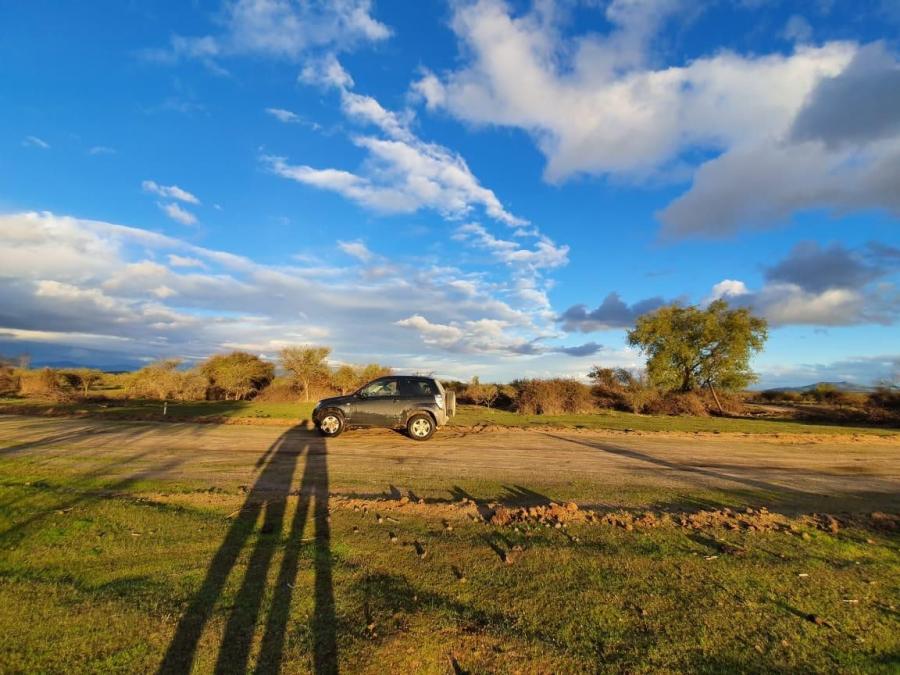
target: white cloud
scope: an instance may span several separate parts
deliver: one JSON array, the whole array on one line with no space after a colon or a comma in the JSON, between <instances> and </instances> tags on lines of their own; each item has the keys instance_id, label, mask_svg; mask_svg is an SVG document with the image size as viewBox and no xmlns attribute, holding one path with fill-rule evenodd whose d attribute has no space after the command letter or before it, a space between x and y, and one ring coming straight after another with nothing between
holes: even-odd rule
<instances>
[{"instance_id":1,"label":"white cloud","mask_svg":"<svg viewBox=\"0 0 900 675\"><path fill-rule=\"evenodd\" d=\"M745 283L739 280L726 279L714 285L708 299L709 302L723 298L736 297L748 294L749 291Z\"/></svg>"},{"instance_id":2,"label":"white cloud","mask_svg":"<svg viewBox=\"0 0 900 675\"><path fill-rule=\"evenodd\" d=\"M208 266L203 261L195 257L183 256L176 254L170 254L167 256L170 266L183 268L188 267L194 267L204 269Z\"/></svg>"},{"instance_id":3,"label":"white cloud","mask_svg":"<svg viewBox=\"0 0 900 675\"><path fill-rule=\"evenodd\" d=\"M335 88L340 94L343 114L359 123L373 125L383 132L386 138L360 134L352 138L354 144L366 151L368 158L358 173L332 168L320 169L305 165L291 165L285 157L265 156L262 160L278 175L322 189L334 191L366 207L388 213L410 213L423 209L433 209L446 218L457 219L467 216L476 206L482 208L489 217L509 225L522 225L527 222L507 211L493 191L482 186L460 155L443 146L421 140L410 130L411 110L400 113L387 110L376 99L352 91L353 81L333 55L309 63L301 75L302 80Z\"/></svg>"},{"instance_id":4,"label":"white cloud","mask_svg":"<svg viewBox=\"0 0 900 675\"><path fill-rule=\"evenodd\" d=\"M146 192L158 195L165 198L172 199L196 205L200 204L199 199L191 193L175 185L167 186L162 185L150 180L146 180L142 182L142 189Z\"/></svg>"},{"instance_id":5,"label":"white cloud","mask_svg":"<svg viewBox=\"0 0 900 675\"><path fill-rule=\"evenodd\" d=\"M50 149L50 144L38 137L31 135L24 137L22 145L26 147L33 147L43 149Z\"/></svg>"},{"instance_id":6,"label":"white cloud","mask_svg":"<svg viewBox=\"0 0 900 675\"><path fill-rule=\"evenodd\" d=\"M387 39L391 34L390 28L372 17L372 0L235 0L230 2L224 2L220 13L223 30L220 34L195 37L172 36L169 47L147 50L143 54L146 59L167 64L176 63L184 59L197 60L218 74L228 74L218 62L223 58L239 56L257 56L296 61L312 50L330 49L335 50L349 49L363 43L376 43Z\"/></svg>"},{"instance_id":7,"label":"white cloud","mask_svg":"<svg viewBox=\"0 0 900 675\"><path fill-rule=\"evenodd\" d=\"M562 39L553 15L536 10L516 18L500 0L483 0L474 4L457 4L452 27L471 55L469 64L442 77L427 75L415 88L431 107L441 107L471 123L521 127L533 136L547 158L546 177L556 182L577 173L618 174L640 179L663 169L690 147L725 148L784 129L820 77L838 73L852 57L852 46L840 43L818 48L799 48L790 56L745 57L726 51L679 66L654 69L647 64L653 31L669 12L677 11L680 3L611 2L605 16L616 28L608 35L586 34L572 39Z\"/></svg>"},{"instance_id":8,"label":"white cloud","mask_svg":"<svg viewBox=\"0 0 900 675\"><path fill-rule=\"evenodd\" d=\"M805 43L809 33L798 19L790 23L791 38L798 41L791 52L744 55L725 50L672 65L662 65L659 28L681 12L698 11L691 3L664 0L648 2L613 0L603 10L611 31L567 36L561 28L566 10L540 2L518 16L501 0L454 4L452 26L467 56L461 67L445 73L426 72L412 87L431 109L441 109L470 124L519 128L530 134L547 159L544 177L555 183L582 173L635 181L682 177L695 170L697 154L715 157L701 165L690 190L659 213L668 235L717 235L750 226L766 226L785 221L798 210L824 207L838 213L879 207L900 214L900 124L896 123L900 100L900 64L881 42L861 47L850 42ZM796 122L811 121L795 130Z\"/></svg>"},{"instance_id":9,"label":"white cloud","mask_svg":"<svg viewBox=\"0 0 900 675\"><path fill-rule=\"evenodd\" d=\"M457 326L469 336L466 348L472 360L486 364L501 351L506 356L551 352L551 348L536 342L552 336L542 328L529 307L499 286L453 268L382 261L382 256L349 243L349 250L372 259L346 268L330 268L328 276L321 275L321 264L263 265L232 253L199 247L178 239L131 227L42 213L0 214L0 343L44 355L52 338L54 359L67 354L65 345L94 349L98 359L114 364L164 356L200 357L233 345L256 345L262 353L273 354L281 344L325 340L349 361L379 360L400 367L460 347L435 341L425 343L410 326L396 324L413 316L427 317L434 325ZM369 273L387 265L393 270L387 274ZM93 341L85 335L105 336Z\"/></svg>"},{"instance_id":10,"label":"white cloud","mask_svg":"<svg viewBox=\"0 0 900 675\"><path fill-rule=\"evenodd\" d=\"M338 246L344 253L365 263L370 262L374 257L374 255L361 240L347 242L343 241L338 241Z\"/></svg>"},{"instance_id":11,"label":"white cloud","mask_svg":"<svg viewBox=\"0 0 900 675\"><path fill-rule=\"evenodd\" d=\"M99 155L111 155L116 154L116 150L112 147L100 145L89 147L88 154L96 156Z\"/></svg>"},{"instance_id":12,"label":"white cloud","mask_svg":"<svg viewBox=\"0 0 900 675\"><path fill-rule=\"evenodd\" d=\"M289 110L278 108L266 108L266 112L280 121L284 123L297 123L301 122L301 118L295 113Z\"/></svg>"},{"instance_id":13,"label":"white cloud","mask_svg":"<svg viewBox=\"0 0 900 675\"><path fill-rule=\"evenodd\" d=\"M557 246L553 241L541 235L533 248L526 248L513 241L500 239L492 235L481 225L477 223L468 223L459 227L456 232L455 238L459 240L490 251L498 260L511 265L515 265L534 270L563 266L568 263L568 257L569 247L565 245Z\"/></svg>"},{"instance_id":14,"label":"white cloud","mask_svg":"<svg viewBox=\"0 0 900 675\"><path fill-rule=\"evenodd\" d=\"M158 203L159 208L170 218L184 225L191 225L196 224L197 220L196 216L184 209L175 202L171 202L169 203Z\"/></svg>"}]
</instances>

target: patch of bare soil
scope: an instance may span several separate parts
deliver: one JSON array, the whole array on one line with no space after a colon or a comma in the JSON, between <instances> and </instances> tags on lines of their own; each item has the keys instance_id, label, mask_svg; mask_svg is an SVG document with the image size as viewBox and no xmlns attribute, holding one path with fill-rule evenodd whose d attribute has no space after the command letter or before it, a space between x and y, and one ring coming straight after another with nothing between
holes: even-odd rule
<instances>
[{"instance_id":1,"label":"patch of bare soil","mask_svg":"<svg viewBox=\"0 0 900 675\"><path fill-rule=\"evenodd\" d=\"M552 503L545 505L513 507L495 503L484 504L468 498L453 502L428 502L423 499L412 500L408 497L365 499L335 495L331 499L332 507L370 514L380 524L385 521L398 522L396 516L403 514L443 519L445 530L449 525L448 517L486 523L497 527L540 526L561 529L574 524L583 524L619 528L628 531L662 527L672 527L690 530L728 530L752 533L781 532L802 537L806 529L815 529L834 534L847 526L892 533L900 530L900 514L880 512L835 515L824 513L814 513L791 517L765 508L736 510L728 508L677 512L647 510L638 512L622 510L604 512L591 509L582 509L576 502Z\"/></svg>"}]
</instances>

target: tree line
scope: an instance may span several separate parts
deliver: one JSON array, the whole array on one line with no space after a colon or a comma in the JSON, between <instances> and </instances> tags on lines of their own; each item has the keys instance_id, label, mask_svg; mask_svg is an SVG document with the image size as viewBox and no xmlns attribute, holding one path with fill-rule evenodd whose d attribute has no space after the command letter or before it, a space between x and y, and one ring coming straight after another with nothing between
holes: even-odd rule
<instances>
[{"instance_id":1,"label":"tree line","mask_svg":"<svg viewBox=\"0 0 900 675\"><path fill-rule=\"evenodd\" d=\"M98 386L105 382L105 389L120 389L130 398L191 401L204 400L248 400L268 391L270 400L309 400L314 392L323 390L347 393L380 376L390 374L391 368L378 364L329 366L327 360L331 352L330 348L315 346L291 346L281 350L278 363L283 373L278 376L275 363L244 351L215 354L193 367L188 367L179 359L165 359L154 362L134 372L111 375L91 368L57 369L50 368L32 369L22 360L0 359L0 394L56 398L89 397L92 392L99 395Z\"/></svg>"}]
</instances>

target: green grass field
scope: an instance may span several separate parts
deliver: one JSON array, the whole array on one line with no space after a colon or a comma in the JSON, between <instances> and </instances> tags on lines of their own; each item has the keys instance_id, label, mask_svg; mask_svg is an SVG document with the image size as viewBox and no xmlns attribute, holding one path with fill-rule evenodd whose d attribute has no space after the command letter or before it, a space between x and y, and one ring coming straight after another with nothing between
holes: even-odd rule
<instances>
[{"instance_id":1,"label":"green grass field","mask_svg":"<svg viewBox=\"0 0 900 675\"><path fill-rule=\"evenodd\" d=\"M897 435L900 431L886 428L812 423L766 419L642 415L613 411L573 415L526 415L476 406L460 405L451 425L468 427L484 425L505 427L530 428L546 426L598 430L615 430L765 434L864 434ZM32 399L0 398L0 413L78 415L85 415L112 419L194 421L282 421L286 423L310 418L314 403L286 403L235 401L170 402L163 417L163 405L159 401L115 399L105 402L84 402L56 403Z\"/></svg>"},{"instance_id":2,"label":"green grass field","mask_svg":"<svg viewBox=\"0 0 900 675\"><path fill-rule=\"evenodd\" d=\"M789 478L780 494L770 480L759 493L697 483L711 465L707 459L673 485L659 468L677 461L662 445L635 445L635 452L658 468L651 474L625 471L634 460L603 452L602 481L565 469L570 461L591 462L595 452L575 443L538 458L520 452L513 436L495 458L459 439L415 444L398 435L360 432L327 444L311 432L257 427L0 418L0 672L187 672L193 663L194 672L573 672L898 672L900 648L900 538L860 514L831 531L805 515L785 516L778 531L711 524L691 530L670 522L632 529L579 521L557 529L540 524L494 525L485 522L491 501L541 505L561 492L601 514L620 512L614 501L626 495L628 513L676 511L688 502L712 509L758 502L763 493L789 511L801 494ZM867 465L865 448L854 446L855 476L896 476L898 450L880 441ZM770 449L791 455L795 466L818 461L816 444ZM896 503L895 495L882 494L883 509ZM478 506L457 503L465 495L475 495ZM478 447L491 447L490 435L480 435ZM878 494L866 492L867 503L877 504ZM641 491L621 488L639 480ZM478 457L484 466L466 469Z\"/></svg>"}]
</instances>

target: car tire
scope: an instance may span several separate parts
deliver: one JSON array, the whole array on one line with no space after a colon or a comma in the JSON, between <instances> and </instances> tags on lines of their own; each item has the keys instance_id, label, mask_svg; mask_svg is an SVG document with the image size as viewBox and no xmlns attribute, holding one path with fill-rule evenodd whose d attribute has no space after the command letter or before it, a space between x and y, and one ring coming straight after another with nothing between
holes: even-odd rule
<instances>
[{"instance_id":1,"label":"car tire","mask_svg":"<svg viewBox=\"0 0 900 675\"><path fill-rule=\"evenodd\" d=\"M452 417L456 415L456 396L455 392L451 391L446 391L446 405L448 417Z\"/></svg>"},{"instance_id":2,"label":"car tire","mask_svg":"<svg viewBox=\"0 0 900 675\"><path fill-rule=\"evenodd\" d=\"M321 435L325 437L332 438L339 436L344 431L345 423L343 416L339 413L334 411L327 411L322 416L317 425L318 430Z\"/></svg>"},{"instance_id":3,"label":"car tire","mask_svg":"<svg viewBox=\"0 0 900 675\"><path fill-rule=\"evenodd\" d=\"M406 426L408 436L412 439L418 441L424 441L431 438L436 428L436 424L429 414L419 413L410 417Z\"/></svg>"}]
</instances>

